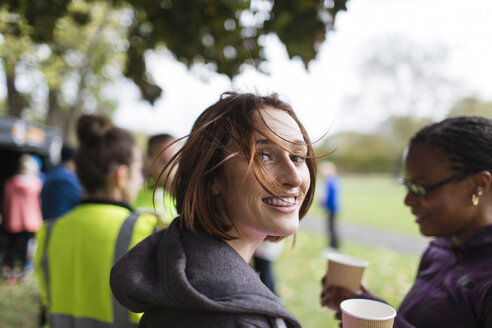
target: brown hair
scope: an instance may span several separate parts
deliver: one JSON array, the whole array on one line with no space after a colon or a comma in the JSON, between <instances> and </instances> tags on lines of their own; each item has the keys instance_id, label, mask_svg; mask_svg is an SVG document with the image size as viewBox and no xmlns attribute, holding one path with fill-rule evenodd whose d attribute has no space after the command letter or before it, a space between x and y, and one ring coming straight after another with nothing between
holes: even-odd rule
<instances>
[{"instance_id":1,"label":"brown hair","mask_svg":"<svg viewBox=\"0 0 492 328\"><path fill-rule=\"evenodd\" d=\"M218 102L207 108L197 119L185 144L172 159L169 165L177 168L174 178L172 188L177 210L180 215L181 224L194 231L197 227L201 227L211 235L225 239L234 239L228 232L232 227L218 216L220 212L211 191L213 180L222 173L223 164L232 158L238 156L245 156L249 162L249 168L263 188L274 195L282 193L282 186L271 176L261 160L256 154L254 135L255 131L265 134L258 130L257 123L257 118L263 119L259 110L269 107L285 111L295 120L301 131L308 148L306 161L310 174L311 183L300 209L300 219L305 215L313 200L315 186L316 166L312 144L305 129L298 119L290 105L280 100L276 94L264 97L249 93L243 94L229 92L223 94ZM230 154L226 149L231 143L239 145L240 152ZM274 140L275 131L270 130L271 134L264 136L287 151L284 147ZM269 236L269 240L279 240L283 237Z\"/></svg>"},{"instance_id":2,"label":"brown hair","mask_svg":"<svg viewBox=\"0 0 492 328\"><path fill-rule=\"evenodd\" d=\"M78 120L76 129L80 145L75 155L75 162L78 176L87 193L91 193L101 190L105 188L108 180L107 178L113 169L119 165L131 165L134 155L135 139L131 133L123 129L114 126L108 117L101 115L83 115Z\"/></svg>"}]
</instances>

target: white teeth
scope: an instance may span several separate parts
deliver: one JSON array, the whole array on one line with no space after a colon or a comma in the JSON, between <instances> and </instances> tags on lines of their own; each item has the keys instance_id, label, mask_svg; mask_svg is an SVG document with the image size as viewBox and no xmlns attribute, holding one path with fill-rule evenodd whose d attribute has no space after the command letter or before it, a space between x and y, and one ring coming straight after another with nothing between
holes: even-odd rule
<instances>
[{"instance_id":1,"label":"white teeth","mask_svg":"<svg viewBox=\"0 0 492 328\"><path fill-rule=\"evenodd\" d=\"M267 198L263 200L266 204L276 206L288 206L295 205L296 201L295 197L287 197L285 198Z\"/></svg>"}]
</instances>

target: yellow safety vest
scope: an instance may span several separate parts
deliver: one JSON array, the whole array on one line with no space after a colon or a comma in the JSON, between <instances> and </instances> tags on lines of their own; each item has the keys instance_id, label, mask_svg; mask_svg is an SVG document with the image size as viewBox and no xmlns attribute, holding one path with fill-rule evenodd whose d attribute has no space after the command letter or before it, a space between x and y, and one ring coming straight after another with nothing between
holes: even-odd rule
<instances>
[{"instance_id":1,"label":"yellow safety vest","mask_svg":"<svg viewBox=\"0 0 492 328\"><path fill-rule=\"evenodd\" d=\"M77 206L73 210L56 220L47 221L36 234L37 246L35 261L36 273L39 280L42 300L47 309L49 327L57 328L74 327L95 328L116 327L120 328L136 327L141 315L130 312L118 303L111 292L109 283L110 271L114 263L130 248L155 231L158 219L153 215L137 215L125 207L113 204L86 203Z\"/></svg>"},{"instance_id":2,"label":"yellow safety vest","mask_svg":"<svg viewBox=\"0 0 492 328\"><path fill-rule=\"evenodd\" d=\"M167 225L177 216L177 212L175 206L175 201L173 197L161 187L156 188L155 193L152 187L148 185L141 189L138 194L135 201L132 205L138 213L152 213L157 215L163 223Z\"/></svg>"}]
</instances>

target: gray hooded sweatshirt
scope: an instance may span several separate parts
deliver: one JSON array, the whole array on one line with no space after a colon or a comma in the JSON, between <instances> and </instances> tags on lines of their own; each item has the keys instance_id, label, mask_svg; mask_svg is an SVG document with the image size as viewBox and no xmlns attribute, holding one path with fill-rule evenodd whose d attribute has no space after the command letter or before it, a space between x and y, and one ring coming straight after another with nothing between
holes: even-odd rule
<instances>
[{"instance_id":1,"label":"gray hooded sweatshirt","mask_svg":"<svg viewBox=\"0 0 492 328\"><path fill-rule=\"evenodd\" d=\"M195 233L179 227L179 218L174 220L168 228L155 233L144 240L119 259L112 269L110 281L113 292L118 301L130 310L136 312L145 312L138 327L225 327L301 327L300 323L281 305L279 299L263 284L254 270L229 244L202 231Z\"/></svg>"}]
</instances>

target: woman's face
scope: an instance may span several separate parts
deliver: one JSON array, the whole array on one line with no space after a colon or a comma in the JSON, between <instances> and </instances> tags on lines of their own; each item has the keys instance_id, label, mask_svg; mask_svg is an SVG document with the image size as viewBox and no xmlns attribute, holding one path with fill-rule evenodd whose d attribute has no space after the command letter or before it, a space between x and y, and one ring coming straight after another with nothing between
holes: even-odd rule
<instances>
[{"instance_id":1,"label":"woman's face","mask_svg":"<svg viewBox=\"0 0 492 328\"><path fill-rule=\"evenodd\" d=\"M263 239L266 235L279 236L287 236L296 232L299 224L299 210L310 185L310 179L309 170L304 159L293 154L306 155L308 150L299 127L292 117L284 111L273 108L260 110L268 127L258 117L256 122L259 129L269 135L273 134L267 129L269 127L282 138L274 136L275 140L291 151L292 154L279 147L258 132L254 133L257 155L260 156L269 172L283 188L284 194L278 197L273 196L261 187L254 175L248 168L248 162L245 156L238 156L226 162L223 168L223 175L214 181L213 192L223 203L228 218L234 225L239 238L246 238ZM238 146L230 150L236 151Z\"/></svg>"},{"instance_id":2,"label":"woman's face","mask_svg":"<svg viewBox=\"0 0 492 328\"><path fill-rule=\"evenodd\" d=\"M480 228L480 218L476 209L471 202L471 197L474 191L470 178L467 177L461 180L450 182L427 193L426 196L420 197L408 192L405 198L405 204L410 207L412 212L416 217L416 221L419 225L421 233L426 236L453 236L456 242L462 242ZM457 174L450 166L447 155L442 152L422 143L418 143L411 146L405 160L405 178L410 182L419 184L425 187L435 184Z\"/></svg>"}]
</instances>

